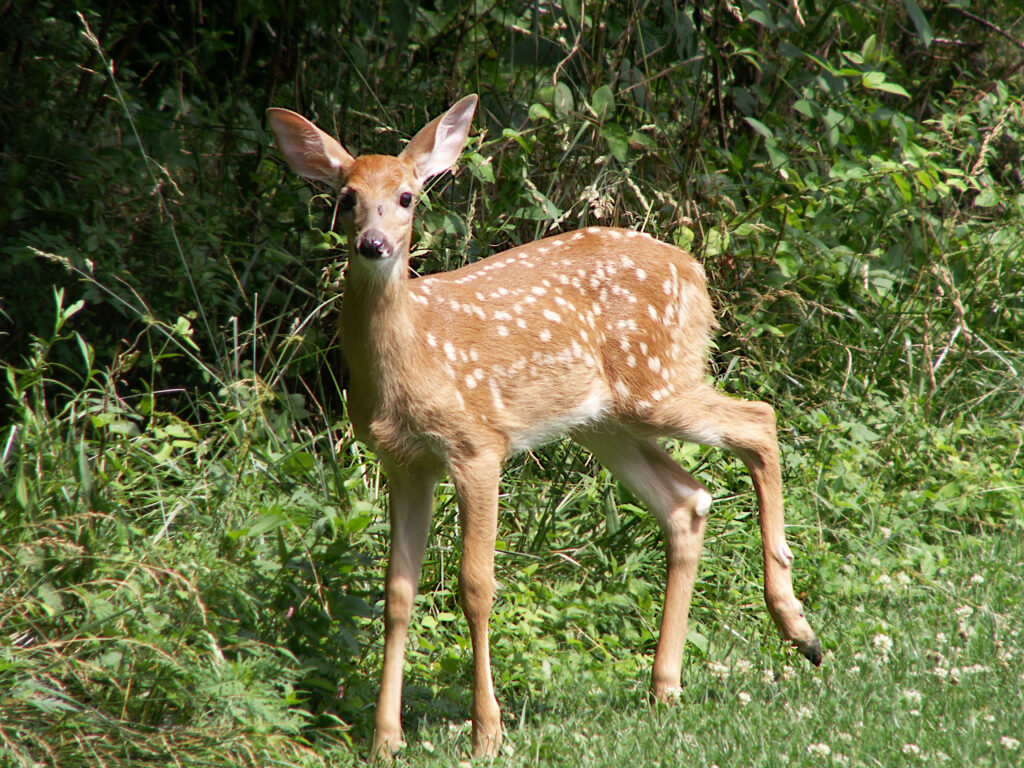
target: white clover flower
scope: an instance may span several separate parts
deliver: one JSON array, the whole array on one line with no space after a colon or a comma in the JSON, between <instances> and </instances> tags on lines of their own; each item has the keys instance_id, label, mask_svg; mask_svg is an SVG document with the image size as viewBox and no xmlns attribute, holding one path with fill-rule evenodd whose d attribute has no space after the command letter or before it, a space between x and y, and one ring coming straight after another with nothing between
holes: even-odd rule
<instances>
[{"instance_id":1,"label":"white clover flower","mask_svg":"<svg viewBox=\"0 0 1024 768\"><path fill-rule=\"evenodd\" d=\"M903 697L908 703L916 705L922 703L923 696L920 691L914 690L903 690Z\"/></svg>"},{"instance_id":2,"label":"white clover flower","mask_svg":"<svg viewBox=\"0 0 1024 768\"><path fill-rule=\"evenodd\" d=\"M981 574L975 573L970 577L970 583L975 584L980 584L984 583L985 579Z\"/></svg>"},{"instance_id":3,"label":"white clover flower","mask_svg":"<svg viewBox=\"0 0 1024 768\"><path fill-rule=\"evenodd\" d=\"M883 656L888 654L893 649L893 640L887 635L883 633L878 633L873 637L872 642L873 647Z\"/></svg>"},{"instance_id":4,"label":"white clover flower","mask_svg":"<svg viewBox=\"0 0 1024 768\"><path fill-rule=\"evenodd\" d=\"M739 674L745 674L753 669L753 665L749 660L741 659L735 662L733 666L733 671Z\"/></svg>"},{"instance_id":5,"label":"white clover flower","mask_svg":"<svg viewBox=\"0 0 1024 768\"><path fill-rule=\"evenodd\" d=\"M947 638L946 634L942 632L938 632L935 637L937 643L943 644L947 644Z\"/></svg>"},{"instance_id":6,"label":"white clover flower","mask_svg":"<svg viewBox=\"0 0 1024 768\"><path fill-rule=\"evenodd\" d=\"M712 674L716 676L720 680L724 680L729 677L730 672L729 667L718 662L708 662L707 667Z\"/></svg>"},{"instance_id":7,"label":"white clover flower","mask_svg":"<svg viewBox=\"0 0 1024 768\"><path fill-rule=\"evenodd\" d=\"M810 718L813 714L812 710L808 706L803 706L796 712L796 716L798 720L802 720Z\"/></svg>"},{"instance_id":8,"label":"white clover flower","mask_svg":"<svg viewBox=\"0 0 1024 768\"><path fill-rule=\"evenodd\" d=\"M742 691L737 694L737 698L742 706L746 706L751 702L752 698L750 694L746 692Z\"/></svg>"},{"instance_id":9,"label":"white clover flower","mask_svg":"<svg viewBox=\"0 0 1024 768\"><path fill-rule=\"evenodd\" d=\"M891 585L892 581L891 577L887 574L883 572L877 577L876 583L882 586L886 586Z\"/></svg>"},{"instance_id":10,"label":"white clover flower","mask_svg":"<svg viewBox=\"0 0 1024 768\"><path fill-rule=\"evenodd\" d=\"M902 749L902 753L906 755L915 756L919 756L921 753L920 747L912 743L908 743L903 745Z\"/></svg>"},{"instance_id":11,"label":"white clover flower","mask_svg":"<svg viewBox=\"0 0 1024 768\"><path fill-rule=\"evenodd\" d=\"M969 605L963 605L956 608L955 615L962 618L966 618L971 616L974 612L974 608Z\"/></svg>"},{"instance_id":12,"label":"white clover flower","mask_svg":"<svg viewBox=\"0 0 1024 768\"><path fill-rule=\"evenodd\" d=\"M815 743L807 746L806 750L808 754L814 757L828 757L831 753L831 749L829 745L825 743Z\"/></svg>"},{"instance_id":13,"label":"white clover flower","mask_svg":"<svg viewBox=\"0 0 1024 768\"><path fill-rule=\"evenodd\" d=\"M1017 750L1020 746L1021 742L1017 739L1012 737L1004 736L1000 739L1000 743L1007 749L1013 751Z\"/></svg>"}]
</instances>

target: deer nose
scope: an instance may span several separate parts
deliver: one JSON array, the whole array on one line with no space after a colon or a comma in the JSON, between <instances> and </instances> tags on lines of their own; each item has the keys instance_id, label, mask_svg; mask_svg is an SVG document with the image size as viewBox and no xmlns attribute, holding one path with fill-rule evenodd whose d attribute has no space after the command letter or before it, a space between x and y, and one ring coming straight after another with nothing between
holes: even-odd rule
<instances>
[{"instance_id":1,"label":"deer nose","mask_svg":"<svg viewBox=\"0 0 1024 768\"><path fill-rule=\"evenodd\" d=\"M366 230L359 239L357 246L358 252L365 258L370 260L385 258L390 255L391 247L389 240L383 233L377 230Z\"/></svg>"}]
</instances>

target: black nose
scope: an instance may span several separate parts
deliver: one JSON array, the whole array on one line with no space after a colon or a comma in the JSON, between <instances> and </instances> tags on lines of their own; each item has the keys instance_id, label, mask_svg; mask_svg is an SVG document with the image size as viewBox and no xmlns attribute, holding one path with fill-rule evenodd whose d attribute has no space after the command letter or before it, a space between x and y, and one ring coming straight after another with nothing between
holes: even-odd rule
<instances>
[{"instance_id":1,"label":"black nose","mask_svg":"<svg viewBox=\"0 0 1024 768\"><path fill-rule=\"evenodd\" d=\"M367 259L379 259L387 257L390 251L390 244L384 233L374 230L369 230L363 234L358 243L357 248L360 255Z\"/></svg>"}]
</instances>

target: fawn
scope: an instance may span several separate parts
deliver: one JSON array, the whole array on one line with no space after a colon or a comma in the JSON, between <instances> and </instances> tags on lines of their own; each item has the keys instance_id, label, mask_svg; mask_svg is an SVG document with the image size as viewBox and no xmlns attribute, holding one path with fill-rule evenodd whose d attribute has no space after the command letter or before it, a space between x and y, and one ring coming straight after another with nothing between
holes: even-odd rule
<instances>
[{"instance_id":1,"label":"fawn","mask_svg":"<svg viewBox=\"0 0 1024 768\"><path fill-rule=\"evenodd\" d=\"M656 441L669 437L725 448L740 456L752 476L757 495L763 547L765 601L779 632L817 666L822 650L793 591L790 569L794 558L785 539L779 455L773 407L763 402L743 401L718 392L706 379L709 336L715 325L704 269L690 254L635 230L593 227L532 242L447 273L411 278L408 267L414 205L426 181L456 164L468 135L478 99L470 94L423 128L397 156L351 156L336 140L293 111L268 109L267 120L285 160L300 176L337 187L348 241L348 265L340 316L340 344L349 372L347 402L354 433L380 457L389 485L391 552L386 578L384 657L371 757L389 757L402 746L401 699L405 644L431 517L433 491L442 472L448 470L456 488L463 541L459 586L473 647L473 755L496 755L502 739L501 717L491 678L488 625L495 587L493 565L498 516L498 479L506 456L566 435L582 444L650 509L660 523L667 544L667 587L652 677L652 694L661 701L679 691L687 618L711 497L702 484L679 466Z\"/></svg>"}]
</instances>

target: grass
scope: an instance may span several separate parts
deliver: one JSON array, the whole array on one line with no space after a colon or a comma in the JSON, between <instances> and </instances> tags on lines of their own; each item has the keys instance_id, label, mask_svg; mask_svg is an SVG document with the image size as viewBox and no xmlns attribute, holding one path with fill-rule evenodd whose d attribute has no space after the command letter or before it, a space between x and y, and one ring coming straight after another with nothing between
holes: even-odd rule
<instances>
[{"instance_id":1,"label":"grass","mask_svg":"<svg viewBox=\"0 0 1024 768\"><path fill-rule=\"evenodd\" d=\"M788 766L797 765L1020 765L1024 735L1024 665L1019 637L1024 619L1018 577L1024 562L1024 548L1017 534L1000 537L963 535L947 553L949 561L928 578L920 570L886 569L902 561L914 542L887 540L857 567L868 590L839 590L826 600L811 598L810 606L827 651L824 665L815 671L795 654L778 650L763 622L754 627L736 614L723 617L732 629L712 627L708 657L690 648L684 675L686 686L677 706L647 706L644 662L629 658L617 665L593 664L581 672L576 654L537 654L552 670L549 682L518 698L505 699L508 737L503 765L599 766L650 765ZM412 715L414 724L403 765L458 765L466 759L469 725L421 711Z\"/></svg>"}]
</instances>

